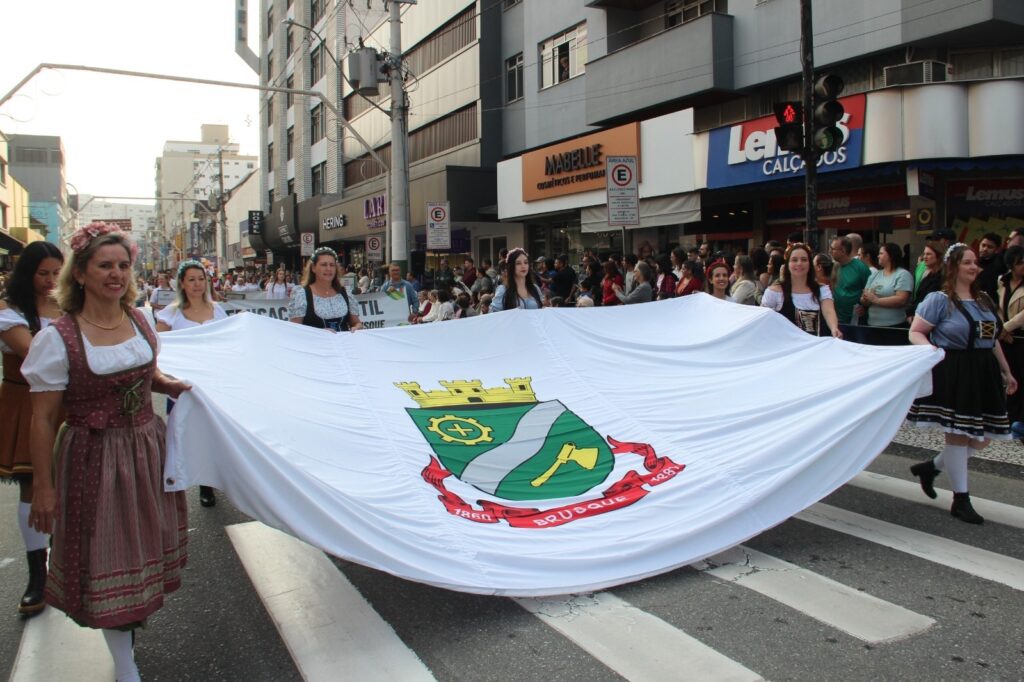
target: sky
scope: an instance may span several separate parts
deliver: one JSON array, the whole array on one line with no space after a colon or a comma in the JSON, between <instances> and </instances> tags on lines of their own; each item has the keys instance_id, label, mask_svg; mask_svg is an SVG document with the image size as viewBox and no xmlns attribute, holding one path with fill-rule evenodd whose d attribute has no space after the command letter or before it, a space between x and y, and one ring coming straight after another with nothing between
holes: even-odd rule
<instances>
[{"instance_id":1,"label":"sky","mask_svg":"<svg viewBox=\"0 0 1024 682\"><path fill-rule=\"evenodd\" d=\"M0 130L7 134L60 135L65 149L65 179L85 195L153 197L155 184L155 162L167 140L199 140L202 123L227 124L231 141L239 143L241 154L259 154L259 115L257 91L72 71L44 71L21 88L17 96L0 109ZM258 76L234 51L234 0L180 0L170 3L147 0L0 0L0 26L4 27L0 48L0 98L40 63L64 63L258 84ZM258 18L250 11L249 44L256 44Z\"/></svg>"}]
</instances>

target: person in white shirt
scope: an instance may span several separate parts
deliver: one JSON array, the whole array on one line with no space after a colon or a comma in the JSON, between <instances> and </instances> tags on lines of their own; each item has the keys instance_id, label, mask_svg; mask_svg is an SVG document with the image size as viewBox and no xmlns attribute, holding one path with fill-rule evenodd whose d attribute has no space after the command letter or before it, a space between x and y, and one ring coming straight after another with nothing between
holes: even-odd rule
<instances>
[{"instance_id":1,"label":"person in white shirt","mask_svg":"<svg viewBox=\"0 0 1024 682\"><path fill-rule=\"evenodd\" d=\"M209 279L205 270L198 260L186 260L179 264L176 280L178 293L176 302L160 311L156 316L156 330L160 333L199 326L211 322L226 319L227 314L219 304L212 301L210 294L211 288ZM213 507L216 503L214 489L208 486L200 486L200 504L205 507ZM173 400L168 399L167 411L170 412L174 404Z\"/></svg>"},{"instance_id":2,"label":"person in white shirt","mask_svg":"<svg viewBox=\"0 0 1024 682\"><path fill-rule=\"evenodd\" d=\"M291 293L294 285L286 281L286 272L282 269L278 269L275 274L273 279L267 284L265 291L267 299L281 299L290 298Z\"/></svg>"},{"instance_id":3,"label":"person in white shirt","mask_svg":"<svg viewBox=\"0 0 1024 682\"><path fill-rule=\"evenodd\" d=\"M157 276L157 286L153 289L149 299L151 307L153 308L154 312L158 312L164 308L173 298L173 290L169 284L169 279L167 275L160 272Z\"/></svg>"}]
</instances>

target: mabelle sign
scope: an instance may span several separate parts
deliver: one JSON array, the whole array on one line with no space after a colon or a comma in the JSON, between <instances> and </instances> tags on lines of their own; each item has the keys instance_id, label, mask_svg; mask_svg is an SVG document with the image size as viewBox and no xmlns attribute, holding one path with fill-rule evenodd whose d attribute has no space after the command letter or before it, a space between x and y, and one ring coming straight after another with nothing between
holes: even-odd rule
<instances>
[{"instance_id":1,"label":"mabelle sign","mask_svg":"<svg viewBox=\"0 0 1024 682\"><path fill-rule=\"evenodd\" d=\"M805 162L796 154L778 148L774 132L777 121L773 115L710 131L707 182L709 188L719 188L803 176ZM818 172L827 172L858 167L861 163L864 129L865 95L856 95L839 99L846 112L837 125L844 135L844 143L837 151L824 153L818 162Z\"/></svg>"}]
</instances>

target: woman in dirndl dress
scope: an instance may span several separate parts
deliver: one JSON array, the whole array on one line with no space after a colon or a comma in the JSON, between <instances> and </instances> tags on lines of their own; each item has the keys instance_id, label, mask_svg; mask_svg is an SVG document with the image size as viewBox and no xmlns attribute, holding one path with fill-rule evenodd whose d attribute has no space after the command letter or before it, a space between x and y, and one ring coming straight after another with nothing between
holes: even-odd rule
<instances>
[{"instance_id":1,"label":"woman in dirndl dress","mask_svg":"<svg viewBox=\"0 0 1024 682\"><path fill-rule=\"evenodd\" d=\"M64 258L57 247L45 241L37 241L26 246L15 266L4 297L0 302L0 349L3 361L3 382L0 386L0 481L18 483L20 498L17 510L18 523L25 547L29 573L28 586L19 603L18 610L23 616L31 616L43 610L49 536L30 527L29 522L30 505L33 492L33 472L30 453L31 407L28 384L21 373L21 366L34 335L60 315L60 310L52 296Z\"/></svg>"},{"instance_id":2,"label":"woman in dirndl dress","mask_svg":"<svg viewBox=\"0 0 1024 682\"><path fill-rule=\"evenodd\" d=\"M54 533L45 602L61 610L82 626L101 629L113 657L117 680L138 680L132 647L133 630L163 605L164 595L178 589L186 559L187 521L184 493L164 493L165 425L152 411L151 389L176 398L189 386L160 372L157 366L158 338L143 314L132 306L136 295L132 263L137 250L130 238L112 225L93 223L76 231L69 242L73 253L61 271L56 298L66 315L36 335L22 369L31 387L33 411L31 449L36 480L29 522L39 531Z\"/></svg>"},{"instance_id":3,"label":"woman in dirndl dress","mask_svg":"<svg viewBox=\"0 0 1024 682\"><path fill-rule=\"evenodd\" d=\"M328 247L318 247L307 263L301 286L293 288L287 311L290 322L327 330L335 333L343 331L355 331L362 328L362 323L357 315L355 306L341 282L338 271L339 267L336 252Z\"/></svg>"},{"instance_id":4,"label":"woman in dirndl dress","mask_svg":"<svg viewBox=\"0 0 1024 682\"><path fill-rule=\"evenodd\" d=\"M1017 385L997 340L1000 329L996 306L980 288L977 276L980 270L976 254L963 243L951 245L945 254L942 290L928 294L917 308L909 334L911 344L932 346L945 350L945 358L932 369L933 393L915 401L906 418L920 427L940 427L945 433L945 446L938 456L912 466L910 471L920 479L922 490L931 498L935 499L934 480L943 469L948 473L954 494L951 515L967 523L982 524L984 519L972 508L968 490L968 458L985 447L993 439L1010 440L1010 433L1005 396L1016 392Z\"/></svg>"}]
</instances>

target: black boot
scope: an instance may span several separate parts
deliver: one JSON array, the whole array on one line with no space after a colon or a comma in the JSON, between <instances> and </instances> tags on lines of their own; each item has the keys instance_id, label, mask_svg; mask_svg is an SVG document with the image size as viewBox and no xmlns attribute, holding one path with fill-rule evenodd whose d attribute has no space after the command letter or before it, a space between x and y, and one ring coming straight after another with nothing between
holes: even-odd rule
<instances>
[{"instance_id":1,"label":"black boot","mask_svg":"<svg viewBox=\"0 0 1024 682\"><path fill-rule=\"evenodd\" d=\"M213 487L207 486L200 486L200 491L199 496L200 502L203 507L212 507L216 505L216 499Z\"/></svg>"},{"instance_id":2,"label":"black boot","mask_svg":"<svg viewBox=\"0 0 1024 682\"><path fill-rule=\"evenodd\" d=\"M909 467L911 473L919 478L921 487L924 493L931 499L938 498L933 485L935 479L941 471L936 468L932 460L928 460Z\"/></svg>"},{"instance_id":3,"label":"black boot","mask_svg":"<svg viewBox=\"0 0 1024 682\"><path fill-rule=\"evenodd\" d=\"M967 523L974 524L983 524L984 520L974 509L970 501L969 493L965 492L961 493L955 491L951 511L951 515Z\"/></svg>"},{"instance_id":4,"label":"black boot","mask_svg":"<svg viewBox=\"0 0 1024 682\"><path fill-rule=\"evenodd\" d=\"M26 553L29 569L29 579L28 586L19 604L19 613L28 616L35 615L45 607L44 594L47 576L47 548L31 551Z\"/></svg>"}]
</instances>

